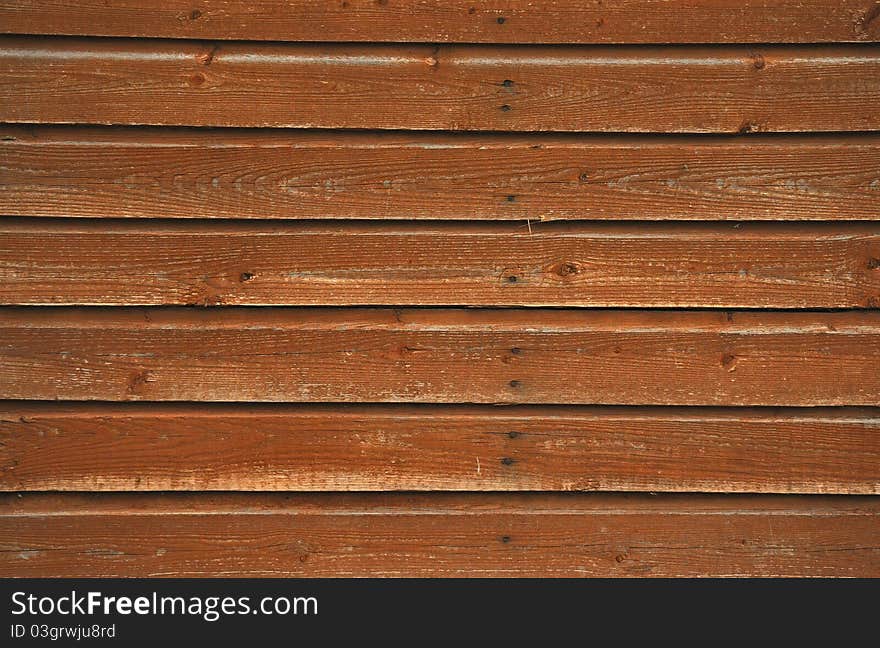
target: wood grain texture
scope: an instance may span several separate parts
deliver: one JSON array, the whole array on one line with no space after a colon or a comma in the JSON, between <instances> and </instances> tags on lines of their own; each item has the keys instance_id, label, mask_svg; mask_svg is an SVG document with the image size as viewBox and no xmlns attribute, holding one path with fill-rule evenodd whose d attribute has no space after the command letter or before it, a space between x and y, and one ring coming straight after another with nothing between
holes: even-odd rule
<instances>
[{"instance_id":1,"label":"wood grain texture","mask_svg":"<svg viewBox=\"0 0 880 648\"><path fill-rule=\"evenodd\" d=\"M349 402L443 402L657 405L880 405L880 372L876 371L880 343L880 311L824 313L748 312L334 309L197 309L59 308L0 308L0 397L10 399Z\"/></svg>"},{"instance_id":2,"label":"wood grain texture","mask_svg":"<svg viewBox=\"0 0 880 648\"><path fill-rule=\"evenodd\" d=\"M871 0L800 0L796 2L705 0L615 0L611 1L547 0L537 3L524 0L399 0L392 2L350 0L341 3L318 0L262 0L258 3L233 0L220 3L203 0L5 0L0 7L0 30L7 33L186 38L315 41L384 41L538 43L644 43L877 41L880 37L877 5Z\"/></svg>"},{"instance_id":3,"label":"wood grain texture","mask_svg":"<svg viewBox=\"0 0 880 648\"><path fill-rule=\"evenodd\" d=\"M646 307L855 308L880 306L880 224L743 224L577 223L529 224L314 222L259 224L219 221L135 221L67 219L7 219L0 221L0 302L7 304L144 305L428 305Z\"/></svg>"},{"instance_id":4,"label":"wood grain texture","mask_svg":"<svg viewBox=\"0 0 880 648\"><path fill-rule=\"evenodd\" d=\"M556 47L420 45L341 45L56 38L51 40L9 36L0 38L0 121L17 122L442 130L658 132L863 131L880 129L880 51L875 45L787 46Z\"/></svg>"},{"instance_id":5,"label":"wood grain texture","mask_svg":"<svg viewBox=\"0 0 880 648\"><path fill-rule=\"evenodd\" d=\"M880 30L880 0L687 0L291 1L11 0L0 5L0 492L0 576L659 576L880 576L880 132Z\"/></svg>"},{"instance_id":6,"label":"wood grain texture","mask_svg":"<svg viewBox=\"0 0 880 648\"><path fill-rule=\"evenodd\" d=\"M0 212L6 215L43 216L218 218L293 218L554 220L559 219L794 220L880 219L880 137L876 134L843 135L655 136L586 135L300 132L272 129L211 129L0 126Z\"/></svg>"},{"instance_id":7,"label":"wood grain texture","mask_svg":"<svg viewBox=\"0 0 880 648\"><path fill-rule=\"evenodd\" d=\"M571 576L880 576L880 501L862 497L687 496L434 494L428 495L153 495L11 495L0 498L0 575L21 577L140 576L182 577L189 576L260 577L339 576Z\"/></svg>"},{"instance_id":8,"label":"wood grain texture","mask_svg":"<svg viewBox=\"0 0 880 648\"><path fill-rule=\"evenodd\" d=\"M7 402L0 404L0 489L10 491L206 491L210 490L263 491L560 491L565 490L880 494L880 409L624 408L594 407L360 406L181 404L59 404Z\"/></svg>"}]
</instances>

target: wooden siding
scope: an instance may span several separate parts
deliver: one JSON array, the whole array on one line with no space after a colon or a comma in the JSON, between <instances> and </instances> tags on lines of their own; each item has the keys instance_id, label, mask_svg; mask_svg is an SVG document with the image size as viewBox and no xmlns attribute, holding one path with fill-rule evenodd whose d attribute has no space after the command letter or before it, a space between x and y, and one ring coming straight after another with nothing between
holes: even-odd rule
<instances>
[{"instance_id":1,"label":"wooden siding","mask_svg":"<svg viewBox=\"0 0 880 648\"><path fill-rule=\"evenodd\" d=\"M880 494L880 408L812 408L528 407L325 405L66 403L7 401L0 409L0 434L7 440L0 448L0 489L10 491L67 490L364 491L381 490L540 491L595 490L609 491L839 493Z\"/></svg>"},{"instance_id":2,"label":"wooden siding","mask_svg":"<svg viewBox=\"0 0 880 648\"><path fill-rule=\"evenodd\" d=\"M64 496L35 494L5 500L0 511L0 572L34 577L50 573L62 576L257 576L270 577L325 576L551 576L555 577L620 576L880 576L880 553L875 540L880 508L876 499L854 498L743 497L508 494L456 495L435 493L428 496L396 495L169 495Z\"/></svg>"},{"instance_id":3,"label":"wooden siding","mask_svg":"<svg viewBox=\"0 0 880 648\"><path fill-rule=\"evenodd\" d=\"M231 43L146 40L0 37L0 91L5 95L4 122L366 129L727 133L880 130L880 49L875 45L733 47L548 47Z\"/></svg>"},{"instance_id":4,"label":"wooden siding","mask_svg":"<svg viewBox=\"0 0 880 648\"><path fill-rule=\"evenodd\" d=\"M0 371L7 379L0 392L2 398L82 400L490 403L674 405L874 405L880 402L880 374L876 363L880 340L880 312L808 313L740 312L594 311L339 309L268 310L264 309L194 309L42 309L0 309Z\"/></svg>"},{"instance_id":5,"label":"wooden siding","mask_svg":"<svg viewBox=\"0 0 880 648\"><path fill-rule=\"evenodd\" d=\"M880 223L801 224L513 223L310 222L265 224L224 221L196 222L41 219L8 219L0 222L0 297L5 303L22 305L77 304L106 305L396 305L795 308L873 308L880 305Z\"/></svg>"},{"instance_id":6,"label":"wooden siding","mask_svg":"<svg viewBox=\"0 0 880 648\"><path fill-rule=\"evenodd\" d=\"M5 214L23 216L248 219L331 219L528 220L880 220L880 135L755 135L744 137L434 133L324 132L266 129L185 129L10 126L0 129L2 156L0 206Z\"/></svg>"},{"instance_id":7,"label":"wooden siding","mask_svg":"<svg viewBox=\"0 0 880 648\"><path fill-rule=\"evenodd\" d=\"M11 0L0 4L0 493L0 576L880 576L880 170L880 6L870 0L545 1L241 2Z\"/></svg>"},{"instance_id":8,"label":"wooden siding","mask_svg":"<svg viewBox=\"0 0 880 648\"><path fill-rule=\"evenodd\" d=\"M292 41L342 41L534 43L731 43L880 41L880 12L870 0L799 0L795 3L763 0L616 0L612 1L550 0L539 2L524 0L416 0L327 2L323 0L227 0L220 5L204 0L6 0L0 7L0 32L32 34Z\"/></svg>"}]
</instances>

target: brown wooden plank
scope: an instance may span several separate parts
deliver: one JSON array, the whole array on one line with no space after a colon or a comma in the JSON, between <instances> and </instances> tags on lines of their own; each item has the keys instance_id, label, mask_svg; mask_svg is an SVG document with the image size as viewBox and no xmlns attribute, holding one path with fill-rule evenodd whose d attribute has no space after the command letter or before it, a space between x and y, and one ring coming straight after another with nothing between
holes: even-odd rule
<instances>
[{"instance_id":1,"label":"brown wooden plank","mask_svg":"<svg viewBox=\"0 0 880 648\"><path fill-rule=\"evenodd\" d=\"M352 402L438 402L663 405L880 405L880 372L876 371L880 342L880 311L823 313L743 312L337 309L198 309L60 308L0 308L0 399Z\"/></svg>"},{"instance_id":2,"label":"brown wooden plank","mask_svg":"<svg viewBox=\"0 0 880 648\"><path fill-rule=\"evenodd\" d=\"M63 0L7 0L0 5L0 30L7 33L186 38L319 41L385 41L541 43L639 43L875 41L880 39L879 13L870 0L800 0L796 3L749 0L734 2L723 0L622 0L586 2L582 0L553 0L536 3L525 0L400 0L393 2L350 0L342 3L319 0L262 0L258 3L232 0L217 4L202 0L79 0L74 3Z\"/></svg>"},{"instance_id":3,"label":"brown wooden plank","mask_svg":"<svg viewBox=\"0 0 880 648\"><path fill-rule=\"evenodd\" d=\"M598 219L799 220L880 219L880 136L873 134L822 136L751 135L747 137L576 135L338 133L237 129L219 131L170 128L42 127L0 126L0 214L44 216L219 218L498 219L513 220Z\"/></svg>"},{"instance_id":4,"label":"brown wooden plank","mask_svg":"<svg viewBox=\"0 0 880 648\"><path fill-rule=\"evenodd\" d=\"M581 47L339 45L56 38L6 37L0 38L0 121L16 122L297 127L439 130L688 132L813 131L877 130L880 126L880 51L872 45L805 46Z\"/></svg>"},{"instance_id":5,"label":"brown wooden plank","mask_svg":"<svg viewBox=\"0 0 880 648\"><path fill-rule=\"evenodd\" d=\"M517 491L605 490L618 491L756 492L880 494L880 409L625 408L595 407L364 406L181 404L60 404L7 402L0 404L0 489L10 491L68 490L95 491L155 490L340 491L412 490Z\"/></svg>"},{"instance_id":6,"label":"brown wooden plank","mask_svg":"<svg viewBox=\"0 0 880 648\"><path fill-rule=\"evenodd\" d=\"M880 501L875 497L719 496L642 496L582 494L435 494L427 495L151 495L8 495L0 498L0 575L5 577L190 576L435 576L862 576L880 576Z\"/></svg>"},{"instance_id":7,"label":"brown wooden plank","mask_svg":"<svg viewBox=\"0 0 880 648\"><path fill-rule=\"evenodd\" d=\"M191 222L61 219L7 219L0 221L0 302L7 304L200 305L427 305L657 307L831 308L880 306L880 224L666 224L556 223L550 224L398 223L364 222L255 224L223 221Z\"/></svg>"}]
</instances>

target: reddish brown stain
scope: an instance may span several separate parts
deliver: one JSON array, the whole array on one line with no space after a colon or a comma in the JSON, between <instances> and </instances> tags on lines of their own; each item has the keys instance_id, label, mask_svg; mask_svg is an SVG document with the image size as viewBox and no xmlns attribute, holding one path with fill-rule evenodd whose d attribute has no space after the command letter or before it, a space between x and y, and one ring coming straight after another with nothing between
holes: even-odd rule
<instances>
[{"instance_id":1,"label":"reddish brown stain","mask_svg":"<svg viewBox=\"0 0 880 648\"><path fill-rule=\"evenodd\" d=\"M765 0L713 3L711 8L661 0L505 2L486 7L408 0L249 3L225 0L221 9L193 8L194 0L168 0L116 10L105 2L41 3L13 0L0 6L2 63L0 249L0 490L0 575L15 576L470 576L875 576L878 506L880 295L877 172L880 155L880 55L875 48L880 1L812 0L783 11Z\"/></svg>"}]
</instances>

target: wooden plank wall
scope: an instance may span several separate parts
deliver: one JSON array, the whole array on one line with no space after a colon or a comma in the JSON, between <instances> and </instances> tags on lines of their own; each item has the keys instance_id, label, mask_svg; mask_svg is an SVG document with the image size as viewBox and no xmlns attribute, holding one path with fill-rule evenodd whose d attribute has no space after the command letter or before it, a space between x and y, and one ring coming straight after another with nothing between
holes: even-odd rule
<instances>
[{"instance_id":1,"label":"wooden plank wall","mask_svg":"<svg viewBox=\"0 0 880 648\"><path fill-rule=\"evenodd\" d=\"M866 0L741 0L366 1L0 0L0 506L0 576L880 576L880 4Z\"/></svg>"}]
</instances>

